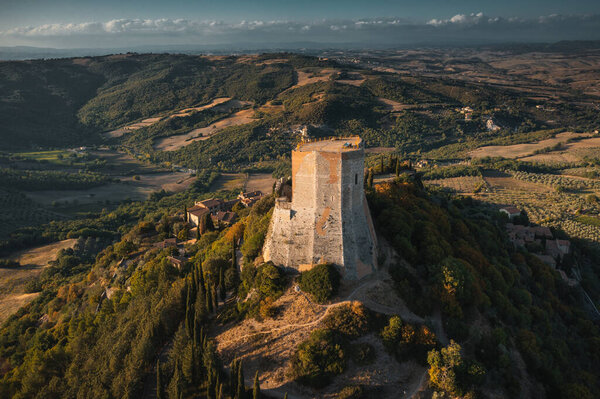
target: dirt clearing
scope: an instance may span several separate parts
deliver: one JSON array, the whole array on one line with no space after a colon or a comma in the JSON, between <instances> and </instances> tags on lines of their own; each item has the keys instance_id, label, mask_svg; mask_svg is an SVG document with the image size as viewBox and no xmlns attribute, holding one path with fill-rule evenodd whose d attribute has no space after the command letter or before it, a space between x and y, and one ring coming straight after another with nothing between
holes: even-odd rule
<instances>
[{"instance_id":1,"label":"dirt clearing","mask_svg":"<svg viewBox=\"0 0 600 399\"><path fill-rule=\"evenodd\" d=\"M77 239L70 239L18 252L8 258L16 260L22 265L17 268L0 268L0 325L21 307L27 304L37 297L40 293L25 293L25 285L30 281L39 275L42 268L46 267L49 261L55 260L59 250L73 247Z\"/></svg>"}]
</instances>

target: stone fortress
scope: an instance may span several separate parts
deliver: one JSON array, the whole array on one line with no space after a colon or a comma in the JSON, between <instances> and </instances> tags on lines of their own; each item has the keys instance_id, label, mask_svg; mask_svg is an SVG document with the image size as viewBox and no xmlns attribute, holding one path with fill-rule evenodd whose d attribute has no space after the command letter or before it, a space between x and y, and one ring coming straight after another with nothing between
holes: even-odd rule
<instances>
[{"instance_id":1,"label":"stone fortress","mask_svg":"<svg viewBox=\"0 0 600 399\"><path fill-rule=\"evenodd\" d=\"M362 141L358 136L348 138L337 138L301 143L292 153L292 198L290 202L286 197L277 199L263 250L264 261L271 261L275 264L304 271L319 263L329 262L337 266L345 279L359 279L375 270L377 258L376 249L377 243L374 229L363 188L364 170L364 150Z\"/></svg>"}]
</instances>

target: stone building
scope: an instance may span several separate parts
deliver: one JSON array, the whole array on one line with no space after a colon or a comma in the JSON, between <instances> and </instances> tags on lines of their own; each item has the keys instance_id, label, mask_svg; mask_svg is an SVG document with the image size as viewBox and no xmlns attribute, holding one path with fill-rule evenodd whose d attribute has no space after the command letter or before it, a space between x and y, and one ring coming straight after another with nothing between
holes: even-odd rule
<instances>
[{"instance_id":1,"label":"stone building","mask_svg":"<svg viewBox=\"0 0 600 399\"><path fill-rule=\"evenodd\" d=\"M302 271L306 270L319 263L328 262L337 266L345 278L350 279L360 278L374 271L376 266L376 237L365 196L363 187L364 167L364 149L360 137L339 138L302 143L292 153L292 197L291 201L284 197L277 199L263 252L264 259L273 263Z\"/></svg>"}]
</instances>

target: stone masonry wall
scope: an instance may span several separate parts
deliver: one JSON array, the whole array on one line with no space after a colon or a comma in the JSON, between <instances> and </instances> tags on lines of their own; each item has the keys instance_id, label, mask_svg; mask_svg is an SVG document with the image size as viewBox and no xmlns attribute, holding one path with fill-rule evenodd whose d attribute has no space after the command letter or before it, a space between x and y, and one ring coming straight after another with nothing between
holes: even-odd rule
<instances>
[{"instance_id":1,"label":"stone masonry wall","mask_svg":"<svg viewBox=\"0 0 600 399\"><path fill-rule=\"evenodd\" d=\"M345 278L352 279L360 278L373 271L376 265L376 244L374 232L363 190L364 152L362 148L349 151L294 151L292 155L292 172L293 186L292 203L281 199L277 201L265 243L263 254L265 260L280 265L301 270L307 269L318 263L329 262L338 266Z\"/></svg>"}]
</instances>

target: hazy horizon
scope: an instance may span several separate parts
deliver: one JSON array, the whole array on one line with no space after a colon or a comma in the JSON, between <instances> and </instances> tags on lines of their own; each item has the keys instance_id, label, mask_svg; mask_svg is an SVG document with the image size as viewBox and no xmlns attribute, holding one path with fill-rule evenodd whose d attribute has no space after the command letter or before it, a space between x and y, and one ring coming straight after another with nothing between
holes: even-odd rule
<instances>
[{"instance_id":1,"label":"hazy horizon","mask_svg":"<svg viewBox=\"0 0 600 399\"><path fill-rule=\"evenodd\" d=\"M275 43L284 46L291 43L322 43L336 45L348 43L369 47L414 45L420 43L439 44L477 44L511 42L554 42L564 40L600 40L600 3L589 1L575 1L568 4L558 1L530 1L525 3L512 0L501 3L485 1L458 0L450 2L439 0L426 0L416 4L412 2L380 0L343 2L338 0L297 2L264 0L259 2L231 0L215 3L180 0L167 3L160 1L137 1L119 2L112 0L99 3L89 1L55 0L42 2L31 0L0 0L3 12L0 16L0 46L27 46L64 49L83 48L130 48L142 46L257 46L266 43Z\"/></svg>"}]
</instances>

